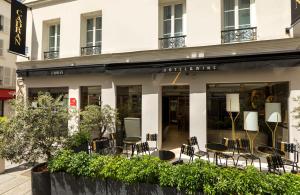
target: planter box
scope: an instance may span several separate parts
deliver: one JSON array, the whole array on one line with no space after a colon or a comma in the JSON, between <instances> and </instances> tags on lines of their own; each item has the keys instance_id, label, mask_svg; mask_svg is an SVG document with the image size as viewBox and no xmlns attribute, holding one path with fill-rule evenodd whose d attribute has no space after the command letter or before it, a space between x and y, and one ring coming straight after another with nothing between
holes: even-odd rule
<instances>
[{"instance_id":1,"label":"planter box","mask_svg":"<svg viewBox=\"0 0 300 195\"><path fill-rule=\"evenodd\" d=\"M75 194L81 195L85 194L86 195L186 195L186 193L178 191L174 188L168 187L162 187L156 184L147 184L141 183L133 184L129 185L121 182L109 179L105 180L94 179L82 177L77 177L70 175L66 173L59 172L57 173L53 173L50 175L51 179L51 195L71 195ZM201 192L197 192L196 195L200 195L205 194Z\"/></svg>"},{"instance_id":2,"label":"planter box","mask_svg":"<svg viewBox=\"0 0 300 195\"><path fill-rule=\"evenodd\" d=\"M31 171L31 179L32 191L32 195L51 195L51 187L50 174L47 170L47 172L38 172L39 168L45 166L46 163L42 163L34 167L33 168Z\"/></svg>"},{"instance_id":3,"label":"planter box","mask_svg":"<svg viewBox=\"0 0 300 195\"><path fill-rule=\"evenodd\" d=\"M5 160L4 159L0 159L0 174L4 172L5 170Z\"/></svg>"}]
</instances>

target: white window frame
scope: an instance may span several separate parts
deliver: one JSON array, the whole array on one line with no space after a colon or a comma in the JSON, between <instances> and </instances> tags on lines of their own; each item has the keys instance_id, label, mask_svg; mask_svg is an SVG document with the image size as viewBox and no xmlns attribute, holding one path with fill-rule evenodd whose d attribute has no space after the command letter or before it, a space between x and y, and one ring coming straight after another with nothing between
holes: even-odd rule
<instances>
[{"instance_id":1,"label":"white window frame","mask_svg":"<svg viewBox=\"0 0 300 195\"><path fill-rule=\"evenodd\" d=\"M89 31L92 31L93 33L93 42L88 42L93 44L88 46L92 47L97 46L102 46L102 16L95 16L93 17L86 18L85 37L86 35L85 42L85 46L88 47L87 33L89 32L88 28L87 27L88 22L86 21L91 20L93 20L93 29ZM96 31L99 30L101 35L101 37L100 42L99 40L96 46ZM101 18L101 29L97 29L96 26L96 22L97 18Z\"/></svg>"},{"instance_id":2,"label":"white window frame","mask_svg":"<svg viewBox=\"0 0 300 195\"><path fill-rule=\"evenodd\" d=\"M250 27L255 27L256 25L256 13L255 0L250 0ZM234 0L234 29L241 29L245 27L240 28L239 21L239 5L239 0ZM222 1L223 5L222 13L223 17L223 28L225 31L225 26L224 21L225 17L224 13L225 13L224 7L225 9L225 0ZM245 28L247 28L246 26Z\"/></svg>"},{"instance_id":3,"label":"white window frame","mask_svg":"<svg viewBox=\"0 0 300 195\"><path fill-rule=\"evenodd\" d=\"M49 25L48 32L48 47L49 51L55 51L59 51L60 49L60 31L58 34L58 26L60 30L60 25L59 23L57 24L53 24ZM55 33L54 36L51 36L50 33L50 28L53 27L53 25L55 29ZM54 47L50 47L50 38L53 37L54 37ZM59 38L59 43L58 40L58 36ZM55 48L52 50L51 49L51 48Z\"/></svg>"},{"instance_id":4,"label":"white window frame","mask_svg":"<svg viewBox=\"0 0 300 195\"><path fill-rule=\"evenodd\" d=\"M164 34L164 7L169 6L171 6L171 32L169 37L174 37L175 35L175 6L179 4L182 4L183 13L182 16L182 35L177 35L180 36L185 36L186 34L186 5L185 1L173 1L175 2L160 4L160 24L161 28L160 33L162 38L163 38L168 34Z\"/></svg>"}]
</instances>

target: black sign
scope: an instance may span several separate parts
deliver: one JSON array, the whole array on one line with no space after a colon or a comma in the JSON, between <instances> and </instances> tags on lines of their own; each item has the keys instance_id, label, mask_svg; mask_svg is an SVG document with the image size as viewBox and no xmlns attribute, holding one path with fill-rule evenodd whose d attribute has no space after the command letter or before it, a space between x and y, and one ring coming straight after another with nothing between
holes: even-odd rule
<instances>
[{"instance_id":1,"label":"black sign","mask_svg":"<svg viewBox=\"0 0 300 195\"><path fill-rule=\"evenodd\" d=\"M27 11L27 7L18 1L16 0L11 0L11 22L10 37L10 41L9 50L14 53L18 54L25 55L26 39L26 31Z\"/></svg>"},{"instance_id":2,"label":"black sign","mask_svg":"<svg viewBox=\"0 0 300 195\"><path fill-rule=\"evenodd\" d=\"M291 0L291 19L293 25L297 20L299 20L300 18L300 0Z\"/></svg>"},{"instance_id":3,"label":"black sign","mask_svg":"<svg viewBox=\"0 0 300 195\"><path fill-rule=\"evenodd\" d=\"M163 72L181 72L198 71L213 71L217 70L217 66L215 65L185 65L183 66L174 66L164 67L162 71Z\"/></svg>"}]
</instances>

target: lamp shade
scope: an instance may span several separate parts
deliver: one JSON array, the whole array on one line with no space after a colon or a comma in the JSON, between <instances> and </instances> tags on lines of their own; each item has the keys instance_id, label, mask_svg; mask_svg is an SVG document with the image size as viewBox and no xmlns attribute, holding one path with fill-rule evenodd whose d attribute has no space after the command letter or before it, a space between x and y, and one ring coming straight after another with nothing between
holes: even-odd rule
<instances>
[{"instance_id":1,"label":"lamp shade","mask_svg":"<svg viewBox=\"0 0 300 195\"><path fill-rule=\"evenodd\" d=\"M257 131L259 130L258 123L258 112L250 111L244 111L244 129L250 131Z\"/></svg>"},{"instance_id":2,"label":"lamp shade","mask_svg":"<svg viewBox=\"0 0 300 195\"><path fill-rule=\"evenodd\" d=\"M265 103L265 121L270 122L282 122L281 115L281 104L279 103Z\"/></svg>"},{"instance_id":3,"label":"lamp shade","mask_svg":"<svg viewBox=\"0 0 300 195\"><path fill-rule=\"evenodd\" d=\"M239 98L239 94L226 94L226 111L231 112L240 112L240 105Z\"/></svg>"}]
</instances>

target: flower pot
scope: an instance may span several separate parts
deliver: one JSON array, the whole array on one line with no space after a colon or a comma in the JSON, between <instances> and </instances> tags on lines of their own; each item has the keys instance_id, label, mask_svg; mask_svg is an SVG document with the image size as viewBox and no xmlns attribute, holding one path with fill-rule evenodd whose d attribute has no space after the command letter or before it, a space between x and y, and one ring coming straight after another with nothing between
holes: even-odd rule
<instances>
[{"instance_id":1,"label":"flower pot","mask_svg":"<svg viewBox=\"0 0 300 195\"><path fill-rule=\"evenodd\" d=\"M4 159L0 159L0 174L4 172L5 170L5 160Z\"/></svg>"},{"instance_id":2,"label":"flower pot","mask_svg":"<svg viewBox=\"0 0 300 195\"><path fill-rule=\"evenodd\" d=\"M51 187L50 174L47 168L47 164L45 163L41 163L43 164L39 164L32 168L31 173L31 179L32 191L32 195L51 195Z\"/></svg>"},{"instance_id":3,"label":"flower pot","mask_svg":"<svg viewBox=\"0 0 300 195\"><path fill-rule=\"evenodd\" d=\"M85 143L84 143L76 147L73 147L72 150L76 153L83 152L81 151L88 153L89 153L89 143L87 142Z\"/></svg>"}]
</instances>

